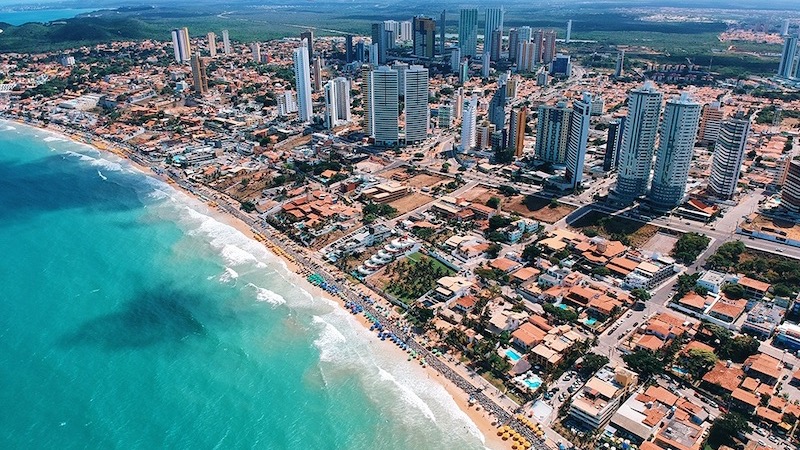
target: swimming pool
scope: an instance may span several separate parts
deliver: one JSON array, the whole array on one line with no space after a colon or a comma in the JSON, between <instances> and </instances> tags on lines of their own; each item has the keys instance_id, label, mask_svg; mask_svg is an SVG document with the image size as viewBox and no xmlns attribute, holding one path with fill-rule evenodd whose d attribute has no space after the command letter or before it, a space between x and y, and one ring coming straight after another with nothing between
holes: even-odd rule
<instances>
[{"instance_id":1,"label":"swimming pool","mask_svg":"<svg viewBox=\"0 0 800 450\"><path fill-rule=\"evenodd\" d=\"M595 318L588 318L583 322L588 326L593 326L597 323L597 319Z\"/></svg>"},{"instance_id":2,"label":"swimming pool","mask_svg":"<svg viewBox=\"0 0 800 450\"><path fill-rule=\"evenodd\" d=\"M514 362L515 362L519 361L522 357L522 355L521 355L513 349L509 348L505 350L505 355L509 358Z\"/></svg>"},{"instance_id":3,"label":"swimming pool","mask_svg":"<svg viewBox=\"0 0 800 450\"><path fill-rule=\"evenodd\" d=\"M672 369L672 371L676 373L684 376L689 374L688 371L687 371L681 367L673 365L671 369Z\"/></svg>"},{"instance_id":4,"label":"swimming pool","mask_svg":"<svg viewBox=\"0 0 800 450\"><path fill-rule=\"evenodd\" d=\"M542 382L542 381L539 377L535 375L532 375L522 381L529 388L533 390L537 389L541 386Z\"/></svg>"}]
</instances>

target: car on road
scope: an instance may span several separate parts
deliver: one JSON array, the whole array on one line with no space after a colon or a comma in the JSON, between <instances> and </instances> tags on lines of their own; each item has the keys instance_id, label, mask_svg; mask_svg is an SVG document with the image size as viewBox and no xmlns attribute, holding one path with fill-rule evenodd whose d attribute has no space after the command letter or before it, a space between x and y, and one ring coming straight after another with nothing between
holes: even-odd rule
<instances>
[{"instance_id":1,"label":"car on road","mask_svg":"<svg viewBox=\"0 0 800 450\"><path fill-rule=\"evenodd\" d=\"M768 434L768 433L764 428L760 427L759 427L755 429L755 431L756 433L762 436L767 436Z\"/></svg>"}]
</instances>

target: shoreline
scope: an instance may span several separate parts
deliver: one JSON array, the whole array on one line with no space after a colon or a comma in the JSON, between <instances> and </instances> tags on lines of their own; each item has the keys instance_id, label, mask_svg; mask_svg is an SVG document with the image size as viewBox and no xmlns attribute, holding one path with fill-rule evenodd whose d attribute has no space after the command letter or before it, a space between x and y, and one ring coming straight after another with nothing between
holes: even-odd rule
<instances>
[{"instance_id":1,"label":"shoreline","mask_svg":"<svg viewBox=\"0 0 800 450\"><path fill-rule=\"evenodd\" d=\"M338 308L349 313L345 306L345 301L342 297L334 295L305 279L305 274L317 272L314 268L307 267L287 253L270 239L236 214L223 207L223 202L227 202L231 208L230 201L217 195L213 199L216 205L209 204L213 198L190 189L166 175L158 172L134 158L122 146L87 132L69 131L50 124L44 126L34 123L28 123L18 118L6 118L0 119L37 130L43 130L57 135L67 140L89 146L103 154L112 154L122 159L144 175L166 182L176 190L207 206L207 215L235 229L248 238L260 243L270 253L282 262L288 271L301 278L302 288L314 295L334 302ZM469 394L430 365L422 367L427 376L445 389L459 409L467 416L483 438L483 445L490 449L509 449L513 441L503 441L496 435L497 427L500 421L477 403L470 405ZM394 307L378 294L363 284L356 284L349 287L356 292L376 299L391 311ZM408 364L419 366L419 361L415 359L407 361L408 355L389 340L386 344L395 358ZM372 323L362 314L354 314L356 321L368 331ZM380 342L376 335L372 335L369 340ZM281 236L272 236L273 239L289 240ZM103 145L97 145L99 140ZM202 190L209 189L203 186Z\"/></svg>"}]
</instances>

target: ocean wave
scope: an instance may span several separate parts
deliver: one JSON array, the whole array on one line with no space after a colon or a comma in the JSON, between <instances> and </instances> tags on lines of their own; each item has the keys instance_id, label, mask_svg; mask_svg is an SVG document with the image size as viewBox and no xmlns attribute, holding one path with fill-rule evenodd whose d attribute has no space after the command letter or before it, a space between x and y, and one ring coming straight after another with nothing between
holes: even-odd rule
<instances>
[{"instance_id":1,"label":"ocean wave","mask_svg":"<svg viewBox=\"0 0 800 450\"><path fill-rule=\"evenodd\" d=\"M108 180L108 178L104 175L102 173L99 169L97 172L97 173L99 177L105 181L106 180Z\"/></svg>"},{"instance_id":2,"label":"ocean wave","mask_svg":"<svg viewBox=\"0 0 800 450\"><path fill-rule=\"evenodd\" d=\"M256 291L256 300L261 302L265 302L270 304L276 306L282 305L286 303L286 299L282 296L268 289L263 288L256 285L252 283L248 283L248 286L254 288Z\"/></svg>"},{"instance_id":3,"label":"ocean wave","mask_svg":"<svg viewBox=\"0 0 800 450\"><path fill-rule=\"evenodd\" d=\"M17 128L13 126L9 125L3 128L3 131L10 131L17 130Z\"/></svg>"},{"instance_id":4,"label":"ocean wave","mask_svg":"<svg viewBox=\"0 0 800 450\"><path fill-rule=\"evenodd\" d=\"M91 158L90 165L103 168L107 170L114 171L118 172L123 170L123 166L119 163L115 162L102 158Z\"/></svg>"},{"instance_id":5,"label":"ocean wave","mask_svg":"<svg viewBox=\"0 0 800 450\"><path fill-rule=\"evenodd\" d=\"M222 282L227 283L231 281L235 281L239 276L239 274L234 270L228 267L225 267L225 269L223 273L219 276L218 280Z\"/></svg>"},{"instance_id":6,"label":"ocean wave","mask_svg":"<svg viewBox=\"0 0 800 450\"><path fill-rule=\"evenodd\" d=\"M421 398L408 386L398 381L393 375L382 368L378 367L379 374L381 379L392 383L401 393L401 398L422 412L424 416L436 424L436 418L433 412L426 402Z\"/></svg>"},{"instance_id":7,"label":"ocean wave","mask_svg":"<svg viewBox=\"0 0 800 450\"><path fill-rule=\"evenodd\" d=\"M66 155L70 156L75 157L83 161L94 161L95 159L88 155L81 153L68 150L62 150Z\"/></svg>"},{"instance_id":8,"label":"ocean wave","mask_svg":"<svg viewBox=\"0 0 800 450\"><path fill-rule=\"evenodd\" d=\"M312 323L323 326L319 336L314 342L315 347L320 351L320 361L333 362L347 360L350 353L345 345L347 341L346 337L334 326L319 316L313 316Z\"/></svg>"},{"instance_id":9,"label":"ocean wave","mask_svg":"<svg viewBox=\"0 0 800 450\"><path fill-rule=\"evenodd\" d=\"M56 136L46 136L48 137L44 137L43 140L44 142L63 141L67 141L64 138Z\"/></svg>"}]
</instances>

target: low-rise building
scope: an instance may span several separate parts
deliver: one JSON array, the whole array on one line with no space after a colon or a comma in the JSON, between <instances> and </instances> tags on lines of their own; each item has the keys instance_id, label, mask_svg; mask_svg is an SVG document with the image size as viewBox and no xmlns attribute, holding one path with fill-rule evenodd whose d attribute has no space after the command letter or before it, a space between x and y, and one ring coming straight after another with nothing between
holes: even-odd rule
<instances>
[{"instance_id":1,"label":"low-rise building","mask_svg":"<svg viewBox=\"0 0 800 450\"><path fill-rule=\"evenodd\" d=\"M747 314L745 322L742 324L741 331L747 333L752 334L764 339L771 337L783 319L785 309L775 305L764 302L757 302L751 310Z\"/></svg>"},{"instance_id":2,"label":"low-rise building","mask_svg":"<svg viewBox=\"0 0 800 450\"><path fill-rule=\"evenodd\" d=\"M638 380L638 375L630 370L620 367L606 366L599 370L583 387L573 398L569 408L569 415L577 422L592 430L600 428L607 424L620 405L627 394L635 387Z\"/></svg>"}]
</instances>

